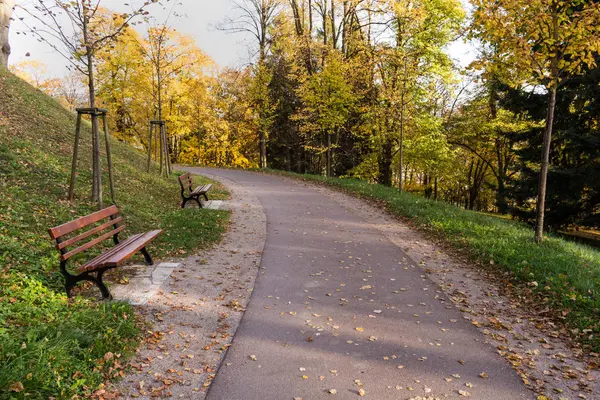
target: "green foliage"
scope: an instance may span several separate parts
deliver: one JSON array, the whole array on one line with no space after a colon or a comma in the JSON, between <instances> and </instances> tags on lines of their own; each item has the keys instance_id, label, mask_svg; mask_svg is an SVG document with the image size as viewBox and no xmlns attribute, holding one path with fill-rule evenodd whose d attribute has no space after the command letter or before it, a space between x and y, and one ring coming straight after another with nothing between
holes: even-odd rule
<instances>
[{"instance_id":1,"label":"green foliage","mask_svg":"<svg viewBox=\"0 0 600 400\"><path fill-rule=\"evenodd\" d=\"M133 352L137 346L138 331L131 306L121 303L96 303L80 299L68 301L65 295L54 291L40 281L22 273L10 273L1 275L0 299L0 398L19 398L46 399L50 397L69 398L76 393L88 395L102 382L120 372L123 368L119 360Z\"/></svg>"},{"instance_id":2,"label":"green foliage","mask_svg":"<svg viewBox=\"0 0 600 400\"><path fill-rule=\"evenodd\" d=\"M512 221L462 209L445 203L427 200L419 196L407 193L400 193L395 189L354 179L339 179L310 175L291 175L320 182L356 195L383 202L391 213L399 217L408 217L420 228L444 238L451 245L466 252L474 259L486 265L493 261L496 268L502 268L513 273L514 278L523 283L535 282L534 286L543 302L565 314L567 324L578 332L582 341L591 344L595 350L600 349L600 252L586 246L567 241L551 235L540 246L531 239L531 230L527 225Z\"/></svg>"},{"instance_id":3,"label":"green foliage","mask_svg":"<svg viewBox=\"0 0 600 400\"><path fill-rule=\"evenodd\" d=\"M558 98L551 153L551 168L548 175L548 189L546 219L546 224L553 229L564 229L573 225L595 228L600 227L600 214L598 207L600 196L600 66L585 71L581 76L567 80L558 90ZM530 222L533 218L534 210L531 200L536 194L537 186L536 181L542 142L541 132L545 118L544 110L547 106L547 99L545 95L506 88L504 94L504 102L513 112L521 114L531 121L517 137L517 154L523 165L511 183L509 195L514 202L513 215Z\"/></svg>"},{"instance_id":4,"label":"green foliage","mask_svg":"<svg viewBox=\"0 0 600 400\"><path fill-rule=\"evenodd\" d=\"M455 156L455 152L448 143L447 138L443 131L441 124L442 120L428 114L424 114L417 117L418 134L408 138L405 144L406 148L405 153L406 160L412 165L420 170L426 171L435 175L440 175L448 169L448 165Z\"/></svg>"},{"instance_id":5,"label":"green foliage","mask_svg":"<svg viewBox=\"0 0 600 400\"><path fill-rule=\"evenodd\" d=\"M269 88L272 78L272 74L265 64L259 64L254 68L252 80L248 90L249 99L253 110L258 117L258 129L267 133L271 127L275 117L274 112L277 104L273 104L273 100L269 95Z\"/></svg>"},{"instance_id":6,"label":"green foliage","mask_svg":"<svg viewBox=\"0 0 600 400\"><path fill-rule=\"evenodd\" d=\"M346 78L349 71L347 66L341 58L338 52L332 51L327 56L323 70L307 78L299 89L299 97L302 102L303 107L295 119L301 122L301 129L306 135L326 133L333 134L345 123L356 99Z\"/></svg>"},{"instance_id":7,"label":"green foliage","mask_svg":"<svg viewBox=\"0 0 600 400\"><path fill-rule=\"evenodd\" d=\"M113 377L119 368L108 374L109 367L115 363L117 354L126 355L134 349L138 332L130 306L118 303L98 304L79 299L67 301L61 276L58 271L58 254L46 229L95 211L95 205L89 202L91 147L89 124L85 124L82 135L76 202L65 201L70 173L75 117L56 102L4 70L0 70L0 103L4 106L0 115L0 280L0 398L69 398L76 394L87 396L106 378ZM128 228L123 235L159 228L164 229L164 234L151 245L150 251L155 258L182 256L216 242L227 227L228 212L193 209L180 210L180 189L175 177L168 179L160 177L154 166L152 175L145 172L146 158L135 149L113 140L112 144L118 204L126 220ZM213 198L223 198L227 195L222 186L216 184ZM116 355L99 368L98 361L108 353ZM82 263L97 253L92 251L74 260ZM208 179L198 178L198 183L207 183Z\"/></svg>"}]
</instances>

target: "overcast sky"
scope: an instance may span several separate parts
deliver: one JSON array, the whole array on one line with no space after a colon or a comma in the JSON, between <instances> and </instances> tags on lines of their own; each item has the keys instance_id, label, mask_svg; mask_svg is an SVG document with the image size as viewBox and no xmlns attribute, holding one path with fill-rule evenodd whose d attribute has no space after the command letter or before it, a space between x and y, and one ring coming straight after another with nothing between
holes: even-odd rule
<instances>
[{"instance_id":1,"label":"overcast sky","mask_svg":"<svg viewBox=\"0 0 600 400\"><path fill-rule=\"evenodd\" d=\"M248 43L243 35L237 34L230 34L217 30L216 27L232 9L229 0L183 0L182 5L177 7L177 11L184 16L171 18L169 25L181 32L193 36L199 47L205 52L220 66L236 67L246 64L250 59ZM30 35L17 34L27 30L17 18L22 17L27 17L25 13L17 10L16 21L11 25L10 40L12 51L10 58L10 64L15 64L26 59L26 54L30 52L30 58L42 61L49 66L49 72L53 75L64 75L65 63L46 43L40 43ZM123 6L124 0L102 0L102 6L109 9L127 11ZM162 23L167 16L169 10L165 11L157 4L148 9L156 16L157 22ZM17 4L25 5L36 0L17 0Z\"/></svg>"},{"instance_id":2,"label":"overcast sky","mask_svg":"<svg viewBox=\"0 0 600 400\"><path fill-rule=\"evenodd\" d=\"M215 26L222 22L224 18L233 12L230 0L181 0L182 4L177 9L182 16L170 19L169 25L181 32L190 35L195 38L198 46L205 52L220 66L238 67L246 64L250 61L252 52L251 41L242 34L231 34L217 30ZM27 59L26 54L30 52L30 59L39 60L47 65L49 76L62 76L66 74L65 61L58 55L45 43L40 43L30 35L17 34L27 30L17 18L26 16L23 11L17 11L16 20L11 27L11 40L12 52L9 63L14 64ZM460 42L451 46L450 53L462 65L468 64L473 58L471 47ZM102 0L102 6L109 9L119 11L128 11L123 5L127 1L119 0ZM168 14L169 10L164 11L160 6L154 5L149 9L156 18L157 22L163 22ZM38 0L17 0L17 5L26 5ZM132 4L140 4L139 0L133 0Z\"/></svg>"}]
</instances>

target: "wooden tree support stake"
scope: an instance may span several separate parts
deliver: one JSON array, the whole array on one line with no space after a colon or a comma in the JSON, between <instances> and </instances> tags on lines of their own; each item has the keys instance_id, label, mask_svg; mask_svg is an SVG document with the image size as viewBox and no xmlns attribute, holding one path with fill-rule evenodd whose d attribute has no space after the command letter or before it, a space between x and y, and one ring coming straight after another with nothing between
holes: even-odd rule
<instances>
[{"instance_id":1,"label":"wooden tree support stake","mask_svg":"<svg viewBox=\"0 0 600 400\"><path fill-rule=\"evenodd\" d=\"M162 176L164 170L166 177L171 176L171 165L168 147L166 127L166 122L159 120L151 120L150 123L149 133L148 162L147 169L150 173L150 169L152 157L152 146L153 136L155 136L155 150L156 148L154 159L160 163L159 171Z\"/></svg>"},{"instance_id":2,"label":"wooden tree support stake","mask_svg":"<svg viewBox=\"0 0 600 400\"><path fill-rule=\"evenodd\" d=\"M92 120L92 168L93 172L92 195L92 200L97 201L100 209L103 208L102 179L102 173L100 155L99 124L98 117L102 117L105 136L106 149L110 188L112 201L116 204L112 159L110 145L107 116L108 110L99 108L79 108L75 110L78 112L77 118L73 156L71 175L68 197L69 201L73 201L75 190L77 165L81 132L82 115L90 115Z\"/></svg>"}]
</instances>

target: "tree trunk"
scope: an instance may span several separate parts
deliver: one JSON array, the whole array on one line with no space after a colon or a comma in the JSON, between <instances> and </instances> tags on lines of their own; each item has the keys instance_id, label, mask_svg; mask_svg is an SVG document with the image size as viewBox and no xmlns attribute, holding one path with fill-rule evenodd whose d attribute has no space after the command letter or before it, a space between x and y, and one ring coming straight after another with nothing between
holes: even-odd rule
<instances>
[{"instance_id":1,"label":"tree trunk","mask_svg":"<svg viewBox=\"0 0 600 400\"><path fill-rule=\"evenodd\" d=\"M150 124L149 132L148 145L148 150L147 167L147 171L149 174L151 166L152 146L153 124Z\"/></svg>"},{"instance_id":2,"label":"tree trunk","mask_svg":"<svg viewBox=\"0 0 600 400\"><path fill-rule=\"evenodd\" d=\"M261 104L259 112L259 151L259 167L263 169L267 168L267 151L266 138L267 132L265 132L266 121L265 109L264 111L265 104L264 99L260 99ZM262 35L263 39L259 45L259 63L258 74L261 79L264 73L266 54L266 36ZM263 20L263 29L266 33L266 20Z\"/></svg>"},{"instance_id":3,"label":"tree trunk","mask_svg":"<svg viewBox=\"0 0 600 400\"><path fill-rule=\"evenodd\" d=\"M404 148L403 144L404 138L404 122L403 111L401 111L400 125L400 129L399 152L399 166L398 170L399 174L399 191L402 193L404 189L404 177L403 173L404 155Z\"/></svg>"},{"instance_id":4,"label":"tree trunk","mask_svg":"<svg viewBox=\"0 0 600 400\"><path fill-rule=\"evenodd\" d=\"M103 207L102 191L102 175L100 157L100 145L98 115L92 114L92 201L97 203L100 209ZM89 9L84 3L82 11L83 13L83 33L84 45L86 49L87 70L89 99L89 105L91 109L96 109L94 75L94 50L90 42L89 33Z\"/></svg>"},{"instance_id":5,"label":"tree trunk","mask_svg":"<svg viewBox=\"0 0 600 400\"><path fill-rule=\"evenodd\" d=\"M331 145L331 134L332 133L328 132L326 133L327 137L327 148L326 159L327 163L326 168L326 175L329 179L332 176L331 173L332 158Z\"/></svg>"},{"instance_id":6,"label":"tree trunk","mask_svg":"<svg viewBox=\"0 0 600 400\"><path fill-rule=\"evenodd\" d=\"M325 0L322 4L322 19L323 41L322 62L322 66L324 69L325 65L327 52L328 39L327 20L327 3Z\"/></svg>"},{"instance_id":7,"label":"tree trunk","mask_svg":"<svg viewBox=\"0 0 600 400\"><path fill-rule=\"evenodd\" d=\"M158 109L158 120L161 121L163 120L162 115L162 81L161 68L160 61L159 61L156 67L157 67L157 87ZM160 58L160 50L159 48L159 53L158 57Z\"/></svg>"},{"instance_id":8,"label":"tree trunk","mask_svg":"<svg viewBox=\"0 0 600 400\"><path fill-rule=\"evenodd\" d=\"M308 5L309 23L309 30L308 32L309 38L312 38L313 24L313 15L312 4L312 0L308 0Z\"/></svg>"},{"instance_id":9,"label":"tree trunk","mask_svg":"<svg viewBox=\"0 0 600 400\"><path fill-rule=\"evenodd\" d=\"M403 154L404 146L404 128L405 96L406 92L407 70L407 63L405 59L404 66L404 76L402 86L400 110L400 130L399 153L399 191L403 193L404 185L403 169L404 157L404 152Z\"/></svg>"},{"instance_id":10,"label":"tree trunk","mask_svg":"<svg viewBox=\"0 0 600 400\"><path fill-rule=\"evenodd\" d=\"M162 176L163 168L163 159L167 160L166 159L167 155L164 150L165 150L166 146L164 142L165 140L163 133L162 116L162 86L161 63L161 43L159 43L157 49L157 61L156 65L157 73L157 89L158 111L158 121L160 121L159 130L159 142L156 144L159 144L160 160L160 167L159 172Z\"/></svg>"},{"instance_id":11,"label":"tree trunk","mask_svg":"<svg viewBox=\"0 0 600 400\"><path fill-rule=\"evenodd\" d=\"M378 181L382 184L388 186L392 186L392 176L391 172L392 162L392 154L393 144L391 140L387 140L382 147L382 151L379 157L379 174Z\"/></svg>"},{"instance_id":12,"label":"tree trunk","mask_svg":"<svg viewBox=\"0 0 600 400\"><path fill-rule=\"evenodd\" d=\"M0 0L0 67L7 67L8 63L8 58L11 52L9 41L9 29L11 21L11 17L15 6L15 0Z\"/></svg>"},{"instance_id":13,"label":"tree trunk","mask_svg":"<svg viewBox=\"0 0 600 400\"><path fill-rule=\"evenodd\" d=\"M266 135L264 127L262 127L261 126L259 135L260 145L260 168L264 169L267 168L266 141Z\"/></svg>"},{"instance_id":14,"label":"tree trunk","mask_svg":"<svg viewBox=\"0 0 600 400\"><path fill-rule=\"evenodd\" d=\"M500 178L500 175L497 180L498 182L498 186L496 198L497 208L498 206L498 212L504 215L508 213L508 203L506 197L505 178Z\"/></svg>"},{"instance_id":15,"label":"tree trunk","mask_svg":"<svg viewBox=\"0 0 600 400\"><path fill-rule=\"evenodd\" d=\"M199 126L198 133L198 165L201 165L202 163L201 145L202 141L202 132L200 127Z\"/></svg>"},{"instance_id":16,"label":"tree trunk","mask_svg":"<svg viewBox=\"0 0 600 400\"><path fill-rule=\"evenodd\" d=\"M545 206L547 183L547 176L549 168L549 161L554 117L557 92L556 84L553 84L549 91L549 101L546 126L543 143L543 148L541 168L539 179L539 186L537 204L535 240L538 244L543 241Z\"/></svg>"},{"instance_id":17,"label":"tree trunk","mask_svg":"<svg viewBox=\"0 0 600 400\"><path fill-rule=\"evenodd\" d=\"M331 22L332 42L332 47L333 49L337 49L337 36L338 34L336 25L335 14L335 0L331 0Z\"/></svg>"},{"instance_id":18,"label":"tree trunk","mask_svg":"<svg viewBox=\"0 0 600 400\"><path fill-rule=\"evenodd\" d=\"M341 36L342 34L341 43L341 49L342 53L345 58L348 56L347 41L347 25L348 7L348 3L347 0L343 1L343 11L342 28L341 26L342 31Z\"/></svg>"}]
</instances>

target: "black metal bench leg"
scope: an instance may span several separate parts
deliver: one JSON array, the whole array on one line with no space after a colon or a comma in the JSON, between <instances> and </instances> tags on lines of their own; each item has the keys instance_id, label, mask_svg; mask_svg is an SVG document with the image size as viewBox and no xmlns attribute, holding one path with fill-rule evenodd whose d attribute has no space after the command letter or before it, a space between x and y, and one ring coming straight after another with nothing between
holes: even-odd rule
<instances>
[{"instance_id":1,"label":"black metal bench leg","mask_svg":"<svg viewBox=\"0 0 600 400\"><path fill-rule=\"evenodd\" d=\"M73 279L67 278L66 277L65 283L65 287L66 293L68 298L72 298L72 296L71 292L77 283L77 281Z\"/></svg>"},{"instance_id":2,"label":"black metal bench leg","mask_svg":"<svg viewBox=\"0 0 600 400\"><path fill-rule=\"evenodd\" d=\"M102 293L103 299L108 300L112 300L113 298L107 287L104 283L102 277L103 279L103 275L106 270L102 270L97 272L96 279L96 283Z\"/></svg>"},{"instance_id":3,"label":"black metal bench leg","mask_svg":"<svg viewBox=\"0 0 600 400\"><path fill-rule=\"evenodd\" d=\"M150 266L153 265L153 261L150 255L146 249L147 248L143 248L140 250L143 255L145 259L146 264Z\"/></svg>"},{"instance_id":4,"label":"black metal bench leg","mask_svg":"<svg viewBox=\"0 0 600 400\"><path fill-rule=\"evenodd\" d=\"M69 298L73 297L71 293L72 289L80 282L87 281L95 284L99 289L102 295L103 299L112 300L112 296L104 283L102 279L103 274L107 270L97 272L96 277L92 276L87 273L81 275L77 275L63 274L65 277L65 285L66 293Z\"/></svg>"},{"instance_id":5,"label":"black metal bench leg","mask_svg":"<svg viewBox=\"0 0 600 400\"><path fill-rule=\"evenodd\" d=\"M199 208L203 208L203 206L202 205L199 197L195 197L194 199L197 203L199 207Z\"/></svg>"},{"instance_id":6,"label":"black metal bench leg","mask_svg":"<svg viewBox=\"0 0 600 400\"><path fill-rule=\"evenodd\" d=\"M207 194L208 193L204 193L203 195L206 201L208 202L209 200Z\"/></svg>"},{"instance_id":7,"label":"black metal bench leg","mask_svg":"<svg viewBox=\"0 0 600 400\"><path fill-rule=\"evenodd\" d=\"M77 275L73 275L68 272L66 268L66 262L62 261L60 267L61 272L65 280L65 290L68 298L73 298L71 292L76 285L80 282L84 281L88 281L93 283L97 283L95 279L87 274Z\"/></svg>"},{"instance_id":8,"label":"black metal bench leg","mask_svg":"<svg viewBox=\"0 0 600 400\"><path fill-rule=\"evenodd\" d=\"M181 206L181 208L185 208L185 206L190 199L191 198L185 198L182 203Z\"/></svg>"}]
</instances>

